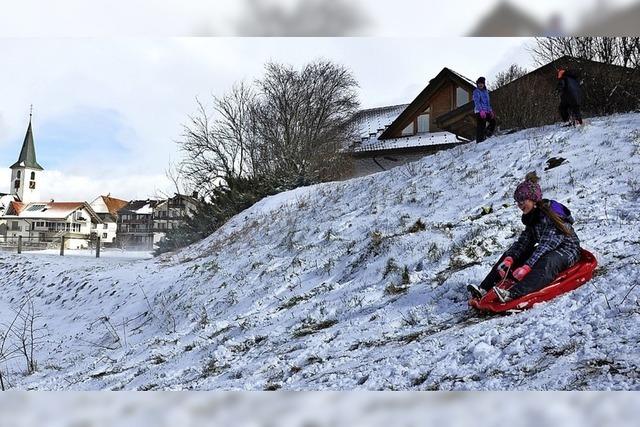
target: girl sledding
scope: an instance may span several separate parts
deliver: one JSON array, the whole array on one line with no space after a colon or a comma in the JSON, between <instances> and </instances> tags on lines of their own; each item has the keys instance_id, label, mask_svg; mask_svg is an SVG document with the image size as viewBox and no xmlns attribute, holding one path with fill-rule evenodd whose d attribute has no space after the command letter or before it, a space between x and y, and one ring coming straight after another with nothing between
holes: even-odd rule
<instances>
[{"instance_id":1,"label":"girl sledding","mask_svg":"<svg viewBox=\"0 0 640 427\"><path fill-rule=\"evenodd\" d=\"M557 201L543 199L538 176L534 172L527 174L524 182L518 185L514 193L514 199L523 213L522 218L525 228L517 240L500 258L479 286L471 284L466 287L472 295L471 306L492 311L503 311L514 308L525 308L531 306L526 302L533 297L537 302L552 298L576 287L570 285L579 282L578 286L590 278L596 264L592 255L580 248L580 242L572 226L574 221L569 209ZM539 293L552 284L553 291Z\"/></svg>"}]
</instances>

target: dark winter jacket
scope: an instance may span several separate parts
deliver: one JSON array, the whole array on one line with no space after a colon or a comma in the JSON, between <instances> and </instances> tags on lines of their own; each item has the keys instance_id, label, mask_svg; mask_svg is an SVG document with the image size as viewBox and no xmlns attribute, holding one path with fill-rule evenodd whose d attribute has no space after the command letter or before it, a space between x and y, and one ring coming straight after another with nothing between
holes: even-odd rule
<instances>
[{"instance_id":1,"label":"dark winter jacket","mask_svg":"<svg viewBox=\"0 0 640 427\"><path fill-rule=\"evenodd\" d=\"M571 233L569 236L560 231L552 220L538 208L534 208L531 212L522 216L522 220L526 227L516 242L505 252L505 256L510 256L515 259L521 258L528 253L532 253L524 263L531 267L544 255L552 251L556 251L567 256L572 265L580 259L580 242L572 226L574 221L568 208L558 202L551 200L543 200L562 220Z\"/></svg>"},{"instance_id":2,"label":"dark winter jacket","mask_svg":"<svg viewBox=\"0 0 640 427\"><path fill-rule=\"evenodd\" d=\"M489 93L486 88L482 90L476 88L473 92L474 112L477 113L481 111L487 111L485 112L493 111L490 104Z\"/></svg>"},{"instance_id":3,"label":"dark winter jacket","mask_svg":"<svg viewBox=\"0 0 640 427\"><path fill-rule=\"evenodd\" d=\"M560 94L561 103L568 105L574 105L579 106L582 101L582 90L579 81L579 76L571 71L568 70L564 73L562 78L558 80L558 84L557 89Z\"/></svg>"}]
</instances>

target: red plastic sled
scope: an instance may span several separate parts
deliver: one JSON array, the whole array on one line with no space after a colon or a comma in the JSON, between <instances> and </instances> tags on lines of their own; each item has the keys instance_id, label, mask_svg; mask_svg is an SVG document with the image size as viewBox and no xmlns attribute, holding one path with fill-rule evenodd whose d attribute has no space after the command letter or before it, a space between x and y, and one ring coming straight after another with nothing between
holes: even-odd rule
<instances>
[{"instance_id":1,"label":"red plastic sled","mask_svg":"<svg viewBox=\"0 0 640 427\"><path fill-rule=\"evenodd\" d=\"M574 265L561 273L546 287L538 291L523 296L519 298L505 303L501 303L493 289L480 299L470 299L469 305L479 310L497 313L513 310L519 311L530 308L535 304L552 299L560 295L576 289L592 278L593 273L597 265L597 261L593 254L582 248L580 260ZM505 289L509 288L516 282L510 278L505 280L498 286Z\"/></svg>"}]
</instances>

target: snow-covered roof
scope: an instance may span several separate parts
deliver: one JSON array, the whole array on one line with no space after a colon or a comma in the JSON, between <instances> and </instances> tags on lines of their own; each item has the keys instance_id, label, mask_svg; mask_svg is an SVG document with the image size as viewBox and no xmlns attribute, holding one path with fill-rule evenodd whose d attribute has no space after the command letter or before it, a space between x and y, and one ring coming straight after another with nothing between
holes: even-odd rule
<instances>
[{"instance_id":1,"label":"snow-covered roof","mask_svg":"<svg viewBox=\"0 0 640 427\"><path fill-rule=\"evenodd\" d=\"M395 118L410 104L401 104L403 105L398 105L374 108L370 109L362 110L356 115L356 123L358 134L360 138L368 138L373 134L378 134L387 126L392 123Z\"/></svg>"},{"instance_id":2,"label":"snow-covered roof","mask_svg":"<svg viewBox=\"0 0 640 427\"><path fill-rule=\"evenodd\" d=\"M140 214L151 214L153 213L153 209L151 205L152 204L145 204L144 206L140 208L135 210L135 213Z\"/></svg>"},{"instance_id":3,"label":"snow-covered roof","mask_svg":"<svg viewBox=\"0 0 640 427\"><path fill-rule=\"evenodd\" d=\"M420 147L436 145L460 143L461 141L457 139L455 134L448 132L431 132L429 133L424 133L411 136L381 140L376 137L369 138L365 140L359 145L353 148L353 152L362 152L405 148Z\"/></svg>"},{"instance_id":4,"label":"snow-covered roof","mask_svg":"<svg viewBox=\"0 0 640 427\"><path fill-rule=\"evenodd\" d=\"M86 202L37 202L23 203L13 201L7 211L7 217L16 217L22 219L66 219L74 212L80 209L85 209L93 217L99 220L92 208Z\"/></svg>"},{"instance_id":5,"label":"snow-covered roof","mask_svg":"<svg viewBox=\"0 0 640 427\"><path fill-rule=\"evenodd\" d=\"M382 150L425 146L447 144L460 142L453 133L445 132L439 132L423 133L411 136L381 140L379 138L382 133L388 125L392 123L406 108L409 104L396 105L363 110L358 113L356 120L358 132L360 139L356 141L352 150L354 152L361 152Z\"/></svg>"},{"instance_id":6,"label":"snow-covered roof","mask_svg":"<svg viewBox=\"0 0 640 427\"><path fill-rule=\"evenodd\" d=\"M6 211L9 206L10 203L15 201L17 200L17 196L12 194L2 194L0 197L0 215L3 215Z\"/></svg>"}]
</instances>

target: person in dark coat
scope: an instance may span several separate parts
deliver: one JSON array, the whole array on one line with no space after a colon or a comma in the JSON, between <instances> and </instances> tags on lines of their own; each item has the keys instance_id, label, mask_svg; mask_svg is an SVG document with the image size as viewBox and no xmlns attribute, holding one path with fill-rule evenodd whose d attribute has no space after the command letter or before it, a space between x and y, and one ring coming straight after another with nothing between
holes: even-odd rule
<instances>
[{"instance_id":1,"label":"person in dark coat","mask_svg":"<svg viewBox=\"0 0 640 427\"><path fill-rule=\"evenodd\" d=\"M561 272L576 263L581 258L580 242L572 226L574 221L569 209L557 201L543 199L536 172L531 172L525 177L525 181L518 185L514 194L514 198L523 213L522 218L525 228L515 243L503 254L487 276L479 286L471 285L466 287L474 298L480 298L493 287L500 301L507 302L544 288ZM516 281L511 289L505 290L495 287L509 272Z\"/></svg>"},{"instance_id":2,"label":"person in dark coat","mask_svg":"<svg viewBox=\"0 0 640 427\"><path fill-rule=\"evenodd\" d=\"M496 126L495 114L491 107L489 96L489 92L485 86L486 81L484 77L479 77L476 82L477 86L473 93L474 111L476 118L477 127L476 132L476 142L482 142L488 137L492 136Z\"/></svg>"},{"instance_id":3,"label":"person in dark coat","mask_svg":"<svg viewBox=\"0 0 640 427\"><path fill-rule=\"evenodd\" d=\"M560 101L559 110L561 117L564 122L569 122L570 125L583 124L580 108L582 101L582 90L580 86L579 77L575 72L561 68L558 71L557 78L558 82L557 86L557 90L560 95Z\"/></svg>"}]
</instances>

